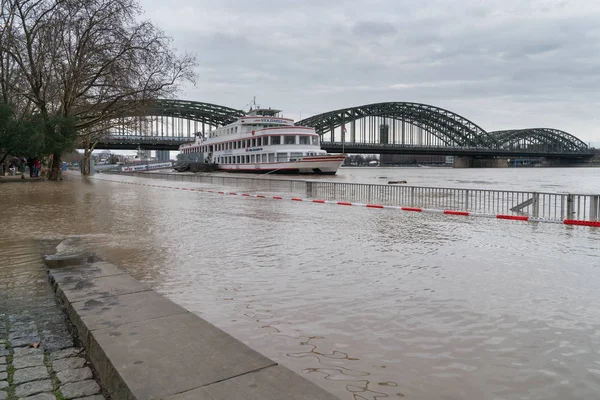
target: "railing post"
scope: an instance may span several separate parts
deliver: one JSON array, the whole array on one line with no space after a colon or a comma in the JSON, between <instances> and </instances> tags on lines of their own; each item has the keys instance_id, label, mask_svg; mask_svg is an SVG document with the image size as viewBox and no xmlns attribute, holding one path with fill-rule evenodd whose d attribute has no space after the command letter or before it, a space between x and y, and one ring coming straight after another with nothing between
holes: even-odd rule
<instances>
[{"instance_id":1,"label":"railing post","mask_svg":"<svg viewBox=\"0 0 600 400\"><path fill-rule=\"evenodd\" d=\"M534 191L532 198L533 200L532 205L532 209L533 217L537 218L538 216L539 218L539 193L535 192Z\"/></svg>"},{"instance_id":2,"label":"railing post","mask_svg":"<svg viewBox=\"0 0 600 400\"><path fill-rule=\"evenodd\" d=\"M570 194L567 194L567 206L566 219L572 219L574 212L574 195Z\"/></svg>"},{"instance_id":3,"label":"railing post","mask_svg":"<svg viewBox=\"0 0 600 400\"><path fill-rule=\"evenodd\" d=\"M595 196L591 196L590 203L590 210L589 214L590 218L588 218L592 221L598 221L599 219L600 198L600 194Z\"/></svg>"},{"instance_id":4,"label":"railing post","mask_svg":"<svg viewBox=\"0 0 600 400\"><path fill-rule=\"evenodd\" d=\"M411 187L410 194L410 206L413 207L415 206L414 191L415 188L413 187Z\"/></svg>"},{"instance_id":5,"label":"railing post","mask_svg":"<svg viewBox=\"0 0 600 400\"><path fill-rule=\"evenodd\" d=\"M464 194L465 192L464 205L464 211L468 211L469 209L469 189L465 189Z\"/></svg>"}]
</instances>

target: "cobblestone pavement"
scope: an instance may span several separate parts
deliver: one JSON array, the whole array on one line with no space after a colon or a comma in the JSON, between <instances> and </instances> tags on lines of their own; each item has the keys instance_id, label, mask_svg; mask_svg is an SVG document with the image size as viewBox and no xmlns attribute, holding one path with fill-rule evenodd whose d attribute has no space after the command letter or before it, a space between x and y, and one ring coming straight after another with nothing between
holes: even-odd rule
<instances>
[{"instance_id":1,"label":"cobblestone pavement","mask_svg":"<svg viewBox=\"0 0 600 400\"><path fill-rule=\"evenodd\" d=\"M57 304L49 283L38 245L34 241L24 240L9 240L0 243L0 400L28 399L33 400L55 400L74 399L101 400L105 399L88 363L83 349L75 343L66 315Z\"/></svg>"}]
</instances>

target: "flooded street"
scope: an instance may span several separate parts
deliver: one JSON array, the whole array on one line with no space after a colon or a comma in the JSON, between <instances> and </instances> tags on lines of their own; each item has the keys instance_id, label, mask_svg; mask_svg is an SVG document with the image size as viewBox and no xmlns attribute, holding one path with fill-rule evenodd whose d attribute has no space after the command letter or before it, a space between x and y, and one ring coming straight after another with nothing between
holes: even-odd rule
<instances>
[{"instance_id":1,"label":"flooded street","mask_svg":"<svg viewBox=\"0 0 600 400\"><path fill-rule=\"evenodd\" d=\"M31 238L51 239L71 235L79 235L99 256L126 269L132 275L261 352L344 399L592 399L600 395L600 229L416 213L242 197L122 184L72 176L63 182L0 184L0 221L11 238L0 249L10 255ZM582 193L600 193L600 169L485 169L457 170L442 168L348 168L335 177L321 178L345 182L385 183L388 179L406 179L409 185L464 187ZM162 184L166 181L100 174L101 179ZM208 188L207 183L169 182L169 187Z\"/></svg>"}]
</instances>

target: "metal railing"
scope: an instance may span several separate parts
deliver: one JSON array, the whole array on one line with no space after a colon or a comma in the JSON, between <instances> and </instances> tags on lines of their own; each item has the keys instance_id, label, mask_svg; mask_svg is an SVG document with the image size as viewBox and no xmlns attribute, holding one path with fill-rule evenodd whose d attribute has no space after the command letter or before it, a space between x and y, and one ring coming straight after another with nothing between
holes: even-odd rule
<instances>
[{"instance_id":1,"label":"metal railing","mask_svg":"<svg viewBox=\"0 0 600 400\"><path fill-rule=\"evenodd\" d=\"M315 199L369 203L393 206L418 207L428 209L464 211L493 215L525 215L536 218L555 220L563 220L568 219L594 221L600 220L600 195L497 190L411 186L403 185L351 183L284 179L207 174L190 174L133 172L135 173L120 173L125 175L179 181L198 182L221 186L233 186L247 190L292 193Z\"/></svg>"}]
</instances>

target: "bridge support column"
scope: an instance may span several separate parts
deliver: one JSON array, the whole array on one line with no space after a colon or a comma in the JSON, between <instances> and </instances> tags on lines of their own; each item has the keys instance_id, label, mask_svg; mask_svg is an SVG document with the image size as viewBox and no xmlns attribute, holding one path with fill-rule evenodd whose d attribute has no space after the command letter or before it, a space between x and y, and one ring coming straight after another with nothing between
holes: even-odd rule
<instances>
[{"instance_id":1,"label":"bridge support column","mask_svg":"<svg viewBox=\"0 0 600 400\"><path fill-rule=\"evenodd\" d=\"M453 168L472 168L473 166L473 157L465 156L455 156L453 162Z\"/></svg>"},{"instance_id":2,"label":"bridge support column","mask_svg":"<svg viewBox=\"0 0 600 400\"><path fill-rule=\"evenodd\" d=\"M156 153L156 157L157 161L169 161L170 159L170 151L166 150L157 150Z\"/></svg>"},{"instance_id":3,"label":"bridge support column","mask_svg":"<svg viewBox=\"0 0 600 400\"><path fill-rule=\"evenodd\" d=\"M469 156L454 156L453 167L456 168L505 168L509 166L509 164L506 158L476 158Z\"/></svg>"}]
</instances>

